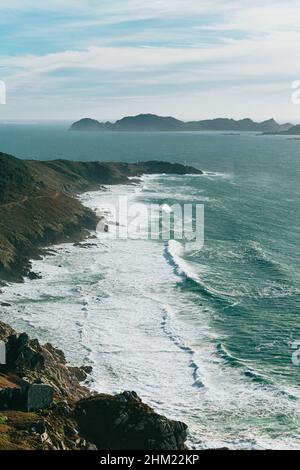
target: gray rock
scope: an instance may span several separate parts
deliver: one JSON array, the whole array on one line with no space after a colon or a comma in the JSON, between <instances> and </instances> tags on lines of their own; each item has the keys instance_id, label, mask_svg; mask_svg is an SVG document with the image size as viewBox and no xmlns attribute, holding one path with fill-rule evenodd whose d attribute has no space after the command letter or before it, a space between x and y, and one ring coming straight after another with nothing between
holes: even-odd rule
<instances>
[{"instance_id":1,"label":"gray rock","mask_svg":"<svg viewBox=\"0 0 300 470\"><path fill-rule=\"evenodd\" d=\"M45 432L46 434L46 426L44 421L39 421L33 426L32 430L38 434L43 435Z\"/></svg>"},{"instance_id":2,"label":"gray rock","mask_svg":"<svg viewBox=\"0 0 300 470\"><path fill-rule=\"evenodd\" d=\"M78 435L78 431L74 428L70 426L68 424L64 426L64 431L65 435L69 437L73 437Z\"/></svg>"},{"instance_id":3,"label":"gray rock","mask_svg":"<svg viewBox=\"0 0 300 470\"><path fill-rule=\"evenodd\" d=\"M28 411L34 411L41 410L48 407L52 405L53 401L53 388L46 384L36 384L34 383L29 385L27 389L27 393L25 393L25 406Z\"/></svg>"},{"instance_id":4,"label":"gray rock","mask_svg":"<svg viewBox=\"0 0 300 470\"><path fill-rule=\"evenodd\" d=\"M93 396L77 403L75 411L75 417L77 421L79 433L99 449L122 450L181 450L185 449L185 443L187 436L187 426L183 423L170 420L156 413L148 406L144 404L135 392L130 392L126 391L116 396L111 396L103 394Z\"/></svg>"},{"instance_id":5,"label":"gray rock","mask_svg":"<svg viewBox=\"0 0 300 470\"><path fill-rule=\"evenodd\" d=\"M87 446L87 450L96 451L98 450L96 445L92 444L93 443L88 443Z\"/></svg>"}]
</instances>

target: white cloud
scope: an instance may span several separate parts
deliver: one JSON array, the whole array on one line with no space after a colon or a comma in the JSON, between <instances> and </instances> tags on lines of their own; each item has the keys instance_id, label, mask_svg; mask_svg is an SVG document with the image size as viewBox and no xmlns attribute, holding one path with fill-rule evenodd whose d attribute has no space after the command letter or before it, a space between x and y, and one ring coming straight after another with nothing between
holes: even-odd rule
<instances>
[{"instance_id":1,"label":"white cloud","mask_svg":"<svg viewBox=\"0 0 300 470\"><path fill-rule=\"evenodd\" d=\"M35 99L41 103L49 102L51 97L53 103L64 102L66 107L70 94L86 96L86 104L91 105L92 100L105 101L108 110L108 100L113 101L113 94L125 106L134 101L136 110L143 103L151 108L174 107L181 102L180 109L187 116L197 112L201 101L208 103L208 97L220 97L209 108L218 115L217 109L225 109L228 101L240 99L239 103L233 105L242 109L250 106L259 110L268 105L273 112L276 101L273 96L278 95L278 115L285 106L280 100L286 99L285 83L288 91L292 80L300 79L300 63L298 59L300 46L300 7L299 0L276 1L264 0L216 0L212 1L190 0L55 0L40 2L29 0L0 1L0 11L18 10L18 14L38 7L38 11L60 12L63 20L48 26L39 23L28 29L27 34L51 38L57 36L64 38L64 32L73 31L73 46L61 48L56 53L1 55L1 79L5 79L11 96L26 87L32 104ZM155 18L166 20L176 19L174 25L169 28L162 26L145 25L144 29L120 30L116 36L94 37L82 33L93 26ZM158 42L168 38L168 47L139 47L155 36ZM180 39L190 38L188 47L179 46ZM120 47L125 40L133 43L125 47ZM208 40L203 39L202 32L209 32ZM186 18L194 18L192 27ZM111 84L112 93L106 94ZM24 32L19 31L20 42ZM137 89L133 96L132 90L136 85ZM111 110L116 109L116 104L112 104ZM252 102L247 98L250 92ZM66 112L73 112L71 106ZM288 108L292 114L296 110Z\"/></svg>"}]
</instances>

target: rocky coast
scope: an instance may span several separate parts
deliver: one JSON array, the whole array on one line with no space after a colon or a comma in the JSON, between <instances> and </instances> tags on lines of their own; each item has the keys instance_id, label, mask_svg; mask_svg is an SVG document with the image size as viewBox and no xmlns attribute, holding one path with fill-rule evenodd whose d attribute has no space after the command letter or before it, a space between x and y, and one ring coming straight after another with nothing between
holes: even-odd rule
<instances>
[{"instance_id":1,"label":"rocky coast","mask_svg":"<svg viewBox=\"0 0 300 470\"><path fill-rule=\"evenodd\" d=\"M43 344L24 333L15 332L9 325L0 322L0 450L169 450L186 449L187 427L184 423L170 420L158 414L141 400L134 391L126 391L116 396L92 393L86 385L91 370L87 367L70 367L67 363L64 353L50 344ZM20 160L0 153L0 282L21 282L26 275L33 280L37 274L32 272L30 259L43 256L51 244L59 242L80 242L99 221L95 214L80 203L76 196L80 192L97 189L106 184L133 184L134 178L146 174L168 173L173 174L202 174L200 170L182 165L155 161L132 164L102 163L96 162L84 163L60 160L45 162Z\"/></svg>"}]
</instances>

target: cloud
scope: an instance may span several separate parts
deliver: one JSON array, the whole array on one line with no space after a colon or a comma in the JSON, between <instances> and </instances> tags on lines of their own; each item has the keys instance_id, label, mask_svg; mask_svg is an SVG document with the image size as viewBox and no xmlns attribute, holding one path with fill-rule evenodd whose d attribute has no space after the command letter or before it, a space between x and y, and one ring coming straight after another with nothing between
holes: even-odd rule
<instances>
[{"instance_id":1,"label":"cloud","mask_svg":"<svg viewBox=\"0 0 300 470\"><path fill-rule=\"evenodd\" d=\"M92 100L97 101L121 100L128 104L130 100L147 105L149 96L153 98L151 105L161 107L162 103L179 103L178 97L186 98L191 108L190 114L194 113L193 97L207 101L203 96L218 95L227 97L216 102L221 115L230 96L236 101L235 89L240 97L240 109L249 105L241 90L256 90L259 98L252 97L259 113L269 102L269 95L276 94L285 100L284 83L289 91L289 82L300 78L299 50L300 38L300 28L298 24L300 9L299 1L244 0L242 7L240 1L232 0L125 0L54 0L42 2L26 0L13 0L9 2L0 0L0 9L8 25L2 28L0 39L7 44L6 54L0 56L0 78L6 81L9 93L22 106L27 97L21 96L24 89L31 104L50 102L69 106L68 97L82 95L90 105ZM63 111L71 114L72 107Z\"/></svg>"}]
</instances>

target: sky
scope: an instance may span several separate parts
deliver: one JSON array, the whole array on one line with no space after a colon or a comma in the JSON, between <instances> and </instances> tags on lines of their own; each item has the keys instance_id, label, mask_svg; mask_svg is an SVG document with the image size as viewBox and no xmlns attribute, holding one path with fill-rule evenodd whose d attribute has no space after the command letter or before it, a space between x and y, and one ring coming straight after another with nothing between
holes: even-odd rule
<instances>
[{"instance_id":1,"label":"sky","mask_svg":"<svg viewBox=\"0 0 300 470\"><path fill-rule=\"evenodd\" d=\"M300 0L270 1L264 0L87 0L0 0L0 81L5 82L7 92L6 105L0 104L0 122L11 120L75 120L86 116L102 120L114 120L126 115L149 113L174 116L185 120L219 117L266 119L273 117L280 121L300 122L300 106L292 103L292 82L300 79Z\"/></svg>"}]
</instances>

